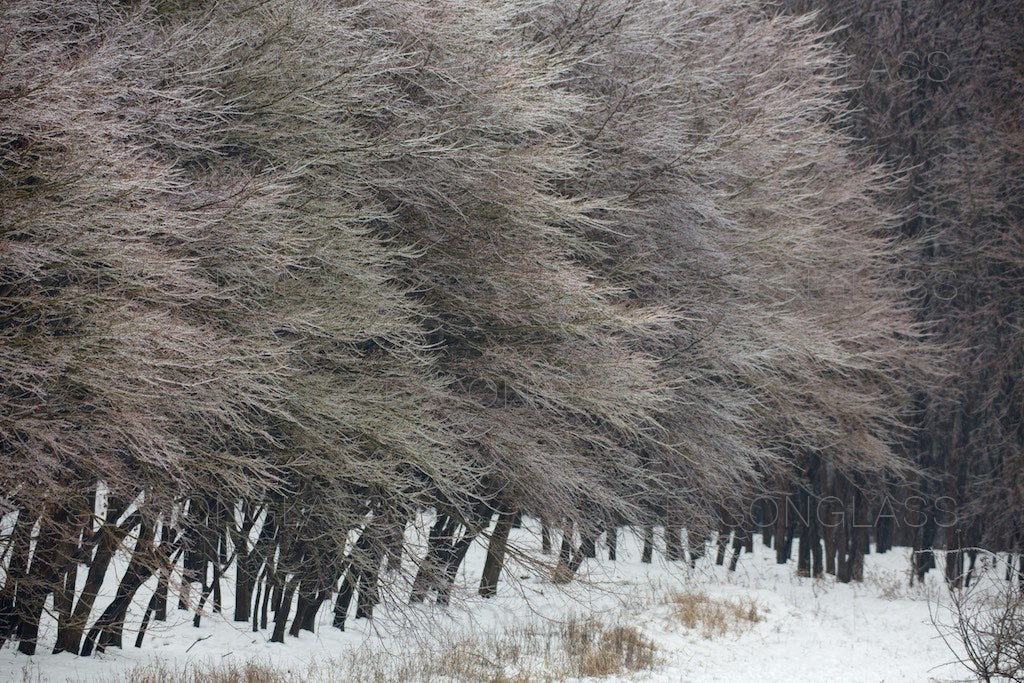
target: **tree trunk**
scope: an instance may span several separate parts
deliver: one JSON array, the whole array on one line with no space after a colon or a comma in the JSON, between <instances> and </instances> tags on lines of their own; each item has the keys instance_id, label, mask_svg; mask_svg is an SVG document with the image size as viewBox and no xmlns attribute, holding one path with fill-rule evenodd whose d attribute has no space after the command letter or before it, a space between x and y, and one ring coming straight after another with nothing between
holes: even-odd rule
<instances>
[{"instance_id":1,"label":"tree trunk","mask_svg":"<svg viewBox=\"0 0 1024 683\"><path fill-rule=\"evenodd\" d=\"M104 522L97 533L99 540L94 556L90 564L85 583L64 632L58 634L55 652L65 651L78 654L81 648L86 624L113 558L124 539L141 521L141 517L136 512L119 525L113 524L122 511L109 508Z\"/></svg>"},{"instance_id":2,"label":"tree trunk","mask_svg":"<svg viewBox=\"0 0 1024 683\"><path fill-rule=\"evenodd\" d=\"M681 534L681 526L674 524L666 524L664 528L665 540L665 558L669 561L679 561L684 559L684 554L682 549Z\"/></svg>"},{"instance_id":3,"label":"tree trunk","mask_svg":"<svg viewBox=\"0 0 1024 683\"><path fill-rule=\"evenodd\" d=\"M950 526L946 528L945 578L950 587L957 588L961 588L963 581L963 552L961 546L961 532L958 526Z\"/></svg>"},{"instance_id":4,"label":"tree trunk","mask_svg":"<svg viewBox=\"0 0 1024 683\"><path fill-rule=\"evenodd\" d=\"M369 549L371 544L369 525L367 524L362 531L354 547L349 553L346 564L334 609L333 626L339 629L344 630L348 612L357 584L359 576L359 568L358 564ZM421 579L417 574L416 581ZM415 594L416 589L415 584L413 590Z\"/></svg>"},{"instance_id":5,"label":"tree trunk","mask_svg":"<svg viewBox=\"0 0 1024 683\"><path fill-rule=\"evenodd\" d=\"M373 609L379 602L379 576L385 553L385 548L380 538L371 538L371 543L357 579L358 596L357 601L356 619L372 618Z\"/></svg>"},{"instance_id":6,"label":"tree trunk","mask_svg":"<svg viewBox=\"0 0 1024 683\"><path fill-rule=\"evenodd\" d=\"M724 564L726 552L729 542L729 537L730 533L728 529L723 526L719 531L716 538L716 557L715 562L717 566L723 566Z\"/></svg>"},{"instance_id":7,"label":"tree trunk","mask_svg":"<svg viewBox=\"0 0 1024 683\"><path fill-rule=\"evenodd\" d=\"M458 570L477 534L477 530L467 528L465 534L451 550L444 575L444 581L438 592L437 604L442 605L448 605Z\"/></svg>"},{"instance_id":8,"label":"tree trunk","mask_svg":"<svg viewBox=\"0 0 1024 683\"><path fill-rule=\"evenodd\" d=\"M452 541L452 536L457 526L457 520L438 513L437 518L429 533L427 552L417 571L410 594L410 603L422 602L426 597L429 590L437 587L440 583L440 577L444 563L443 559L446 546L450 548Z\"/></svg>"},{"instance_id":9,"label":"tree trunk","mask_svg":"<svg viewBox=\"0 0 1024 683\"><path fill-rule=\"evenodd\" d=\"M572 560L573 540L573 528L572 524L566 524L563 529L558 559L552 578L556 582L566 582L569 580L571 573L569 566Z\"/></svg>"},{"instance_id":10,"label":"tree trunk","mask_svg":"<svg viewBox=\"0 0 1024 683\"><path fill-rule=\"evenodd\" d=\"M140 528L139 540L129 566L119 584L114 599L102 614L89 632L82 647L82 656L89 656L94 650L103 651L108 644L120 647L125 614L136 592L154 572L154 565L158 563L152 548L153 534L152 525L144 522ZM159 559L168 564L184 539L179 535L174 541L159 549Z\"/></svg>"},{"instance_id":11,"label":"tree trunk","mask_svg":"<svg viewBox=\"0 0 1024 683\"><path fill-rule=\"evenodd\" d=\"M866 500L858 487L854 493L855 508L854 513L854 523L850 553L850 558L848 564L850 580L857 582L863 581L864 571L864 560L868 547L870 514Z\"/></svg>"},{"instance_id":12,"label":"tree trunk","mask_svg":"<svg viewBox=\"0 0 1024 683\"><path fill-rule=\"evenodd\" d=\"M786 495L781 495L777 500L778 515L775 521L774 539L776 554L776 560L777 564L784 564L789 560L791 549L791 539L789 533L789 519L787 503L788 499Z\"/></svg>"},{"instance_id":13,"label":"tree trunk","mask_svg":"<svg viewBox=\"0 0 1024 683\"><path fill-rule=\"evenodd\" d=\"M284 639L285 631L292 601L296 587L296 580L294 576L287 580L283 591L281 603L275 613L274 628L270 642L283 643Z\"/></svg>"},{"instance_id":14,"label":"tree trunk","mask_svg":"<svg viewBox=\"0 0 1024 683\"><path fill-rule=\"evenodd\" d=\"M62 507L51 516L42 518L40 529L27 578L18 587L16 601L20 624L19 633L20 639L18 651L27 655L34 655L37 643L39 624L48 594L54 591L59 591L70 555L70 538L76 520L66 508Z\"/></svg>"},{"instance_id":15,"label":"tree trunk","mask_svg":"<svg viewBox=\"0 0 1024 683\"><path fill-rule=\"evenodd\" d=\"M753 536L752 532L744 531L741 527L737 527L734 534L733 543L733 551L729 566L729 572L735 572L738 564L739 556L744 547L745 541L744 536Z\"/></svg>"},{"instance_id":16,"label":"tree trunk","mask_svg":"<svg viewBox=\"0 0 1024 683\"><path fill-rule=\"evenodd\" d=\"M688 528L686 533L687 539L687 544L689 552L689 558L691 570L695 568L697 560L705 556L706 550L706 538L692 533Z\"/></svg>"},{"instance_id":17,"label":"tree trunk","mask_svg":"<svg viewBox=\"0 0 1024 683\"><path fill-rule=\"evenodd\" d=\"M24 580L28 570L31 548L31 536L37 517L23 508L18 514L11 536L11 558L8 565L7 578L0 593L0 647L18 630L20 620L16 598L19 586Z\"/></svg>"},{"instance_id":18,"label":"tree trunk","mask_svg":"<svg viewBox=\"0 0 1024 683\"><path fill-rule=\"evenodd\" d=\"M497 594L497 588L504 561L508 539L516 513L500 513L488 544L487 554L479 588L479 594L484 597L491 597Z\"/></svg>"}]
</instances>

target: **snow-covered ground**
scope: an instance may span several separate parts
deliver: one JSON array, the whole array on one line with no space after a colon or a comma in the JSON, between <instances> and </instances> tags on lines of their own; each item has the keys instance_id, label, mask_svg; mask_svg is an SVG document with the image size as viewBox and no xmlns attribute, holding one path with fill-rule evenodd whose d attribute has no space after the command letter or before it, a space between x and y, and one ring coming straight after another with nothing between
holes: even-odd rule
<instances>
[{"instance_id":1,"label":"snow-covered ground","mask_svg":"<svg viewBox=\"0 0 1024 683\"><path fill-rule=\"evenodd\" d=\"M640 563L637 539L620 533L619 561L589 560L581 570L581 580L565 586L553 585L539 568L514 564L503 573L498 597L487 600L474 595L486 549L475 545L458 577L461 593L446 610L430 604L411 608L398 602L381 604L372 622L351 620L345 633L331 627L329 605L320 610L318 630L280 644L269 643L269 631L253 633L247 624L230 622L230 581L225 582L225 616L207 615L195 629L188 611L172 611L169 622L151 625L142 649L132 647L142 605L136 605L125 632L125 650L112 649L95 657L48 654L56 625L45 622L39 656L19 655L9 644L0 651L0 680L111 681L140 664L158 660L174 671L195 663L258 660L295 673L358 653L377 652L380 658L435 651L471 637L556 623L570 615L598 615L603 619L637 626L659 646L658 664L653 671L631 674L627 680L664 681L943 681L969 679L936 631L932 617L948 620L940 574L933 571L924 585L908 587L909 550L901 549L867 557L865 582L848 585L795 577L795 564L776 565L773 554L756 543L754 555L743 554L735 574L714 565L713 548L692 571L686 563ZM705 593L711 599L755 601L761 620L714 638L670 618L665 596L674 591ZM539 546L534 527L514 531L523 543ZM137 600L147 601L150 593L144 588ZM107 588L112 592L118 576L111 576Z\"/></svg>"}]
</instances>

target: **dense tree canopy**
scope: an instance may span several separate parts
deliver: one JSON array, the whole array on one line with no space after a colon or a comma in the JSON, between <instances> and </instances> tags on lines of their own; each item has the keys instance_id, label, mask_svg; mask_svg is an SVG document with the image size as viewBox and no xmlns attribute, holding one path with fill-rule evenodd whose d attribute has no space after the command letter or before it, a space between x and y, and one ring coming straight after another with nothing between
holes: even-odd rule
<instances>
[{"instance_id":1,"label":"dense tree canopy","mask_svg":"<svg viewBox=\"0 0 1024 683\"><path fill-rule=\"evenodd\" d=\"M403 581L382 581L382 569L413 555L412 600L446 599L467 547L481 536L492 546L480 592L493 595L508 548L508 528L524 513L563 533L555 579L569 579L603 533L663 526L668 558L681 559L679 528L686 526L693 554L712 531L742 547L760 524L783 562L799 538L799 572L859 580L871 525L858 525L886 491L950 493L971 517L944 537L915 529L906 542L959 550L964 533L1001 551L1019 546L1022 462L1022 75L1018 14L989 2L953 12L940 0L902 9L875 2L520 0L504 3L316 0L81 2L14 1L0 7L0 473L0 636L32 654L48 599L59 623L55 649L84 653L120 643L129 602L156 575L146 620L165 618L171 586L180 586L182 608L220 607L222 575L233 571L236 619L283 635L311 628L322 603L333 600L334 624L342 629L355 594L359 618ZM765 502L794 498L850 512L842 525L767 518ZM106 572L121 554L127 559L114 599L94 615ZM406 538L409 523L424 516L433 524L425 552ZM871 531L883 551L894 530Z\"/></svg>"}]
</instances>

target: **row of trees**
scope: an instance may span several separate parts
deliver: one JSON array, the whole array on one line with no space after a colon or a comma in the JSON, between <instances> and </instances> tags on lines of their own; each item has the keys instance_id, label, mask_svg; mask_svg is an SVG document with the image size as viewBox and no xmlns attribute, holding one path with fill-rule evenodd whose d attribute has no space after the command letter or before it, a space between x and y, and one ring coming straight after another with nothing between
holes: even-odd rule
<instances>
[{"instance_id":1,"label":"row of trees","mask_svg":"<svg viewBox=\"0 0 1024 683\"><path fill-rule=\"evenodd\" d=\"M842 48L823 21L754 1L689 4L620 0L517 0L513 2L66 2L18 0L0 8L4 46L0 68L0 508L4 578L0 594L0 637L34 653L42 611L51 605L58 622L55 650L84 653L120 642L128 606L156 578L143 626L165 616L174 591L190 610L220 604L221 575L233 568L236 618L276 639L310 628L325 601L342 629L355 594L362 617L382 598L381 570L411 556L405 529L424 510L434 519L425 555L416 554L411 600L447 600L457 570L476 537L490 538L481 593L494 594L518 516L532 514L563 534L556 577L569 579L604 531L665 525L668 554L681 559L680 528L692 539L734 530L736 551L753 536L752 501L764 491L836 500L853 521L879 486L910 485L928 462L922 439L938 433L950 385L965 391L958 405L988 416L956 427L992 445L983 459L954 448L1006 486L1020 453L1020 385L1019 221L1019 197L1005 168L1021 154L979 133L972 151L1006 187L971 190L894 175L906 152L892 144L886 167L874 162L889 129L864 117L897 115L871 102L850 113L870 89L842 82ZM775 526L780 561L799 537L800 571L858 579L868 532L805 523ZM991 305L942 295L938 286L958 256L935 235L986 234L969 268ZM122 552L131 557L110 603L97 605L108 570ZM954 378L982 338L993 345L969 385ZM1002 112L975 83L976 108ZM992 341L973 316L998 324L1004 335ZM998 392L976 405L967 386ZM955 213L930 223L947 195ZM1003 208L974 209L979 198L994 196Z\"/></svg>"},{"instance_id":2,"label":"row of trees","mask_svg":"<svg viewBox=\"0 0 1024 683\"><path fill-rule=\"evenodd\" d=\"M1012 553L1024 550L1024 471L1024 256L1024 70L1019 37L1024 31L1024 5L1018 2L955 3L944 0L904 3L869 0L789 0L786 7L793 12L817 11L817 19L849 58L844 77L853 111L849 124L861 147L886 161L904 177L889 199L902 213L899 230L914 246L900 255L901 279L908 287L915 318L927 330L929 343L941 351L946 373L936 381L913 385L913 408L905 420L913 429L900 450L925 473L911 485L891 488L885 495L903 501L915 495L911 513L923 522L903 529L902 541L919 551L916 569L919 576L935 565L931 547L947 549L946 578L955 587L966 577L965 552L973 569L979 548Z\"/></svg>"}]
</instances>

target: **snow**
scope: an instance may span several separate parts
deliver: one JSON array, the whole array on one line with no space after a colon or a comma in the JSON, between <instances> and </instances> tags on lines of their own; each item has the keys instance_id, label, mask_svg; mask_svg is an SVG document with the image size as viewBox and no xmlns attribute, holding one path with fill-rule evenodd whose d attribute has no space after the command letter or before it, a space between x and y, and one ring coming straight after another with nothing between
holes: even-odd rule
<instances>
[{"instance_id":1,"label":"snow","mask_svg":"<svg viewBox=\"0 0 1024 683\"><path fill-rule=\"evenodd\" d=\"M139 592L125 631L125 650L113 649L92 657L48 653L57 628L51 616L43 621L39 653L33 657L22 656L9 644L0 651L0 680L79 681L113 681L137 665L157 661L178 672L193 663L258 660L295 672L374 648L384 657L418 650L427 652L479 634L499 634L508 628L559 622L569 615L594 615L639 627L659 647L659 664L654 670L617 680L673 681L948 681L969 679L937 632L932 619L948 619L940 571L932 571L923 585L908 586L909 549L867 555L863 584L837 584L831 577L815 580L795 576L795 564L776 565L773 552L756 543L754 554L742 554L735 574L714 564L714 548L691 569L685 562L641 564L638 539L620 532L618 561L589 560L581 568L579 580L565 586L552 584L540 568L512 561L503 573L498 596L487 600L475 595L486 550L479 542L472 548L458 576L459 593L447 609L431 604L410 607L396 597L404 594L400 585L394 600L382 602L371 621L350 619L345 633L332 627L329 604L320 609L317 631L286 638L286 644L269 643L269 629L254 634L248 624L230 622L230 574L225 584L224 616L206 614L199 629L191 625L192 613L171 609L168 622L152 624L141 649L131 647L152 583ZM753 599L763 619L737 631L710 638L669 618L664 597L671 591L702 592L713 599ZM512 532L522 546L539 547L539 531L530 524ZM107 603L125 566L124 561L111 571L97 610ZM390 576L391 583L406 584L413 565L408 560L401 576ZM420 534L430 520L420 521Z\"/></svg>"}]
</instances>

